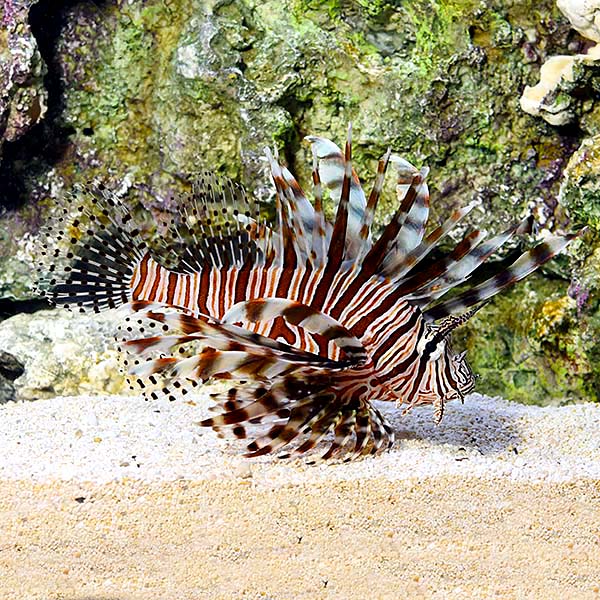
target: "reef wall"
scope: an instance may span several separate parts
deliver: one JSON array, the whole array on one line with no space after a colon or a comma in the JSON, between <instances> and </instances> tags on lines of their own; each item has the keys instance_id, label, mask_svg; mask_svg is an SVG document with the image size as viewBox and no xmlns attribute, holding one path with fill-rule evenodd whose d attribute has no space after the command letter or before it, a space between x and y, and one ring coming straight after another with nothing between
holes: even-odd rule
<instances>
[{"instance_id":1,"label":"reef wall","mask_svg":"<svg viewBox=\"0 0 600 600\"><path fill-rule=\"evenodd\" d=\"M301 138L312 132L342 141L349 120L353 122L357 171L367 185L372 179L376 161L388 146L418 165L429 164L434 217L474 199L480 203L469 222L493 231L531 211L544 231L589 225L589 233L543 271L484 309L456 339L467 348L482 391L522 401L547 403L596 398L600 395L599 219L597 137L599 130L596 65L583 60L573 85L563 85L548 105L568 106L568 119L558 127L522 111L520 93L537 83L541 65L551 54L585 54L592 43L580 35L551 1L437 1L291 0L47 2L0 1L0 141L0 298L31 299L32 267L39 255L38 229L73 185L97 176L126 191L134 211L147 218L147 235L157 235L155 222L172 208L194 172L206 168L232 177L267 199L272 194L262 155L263 146L277 144L292 170L308 182L309 156ZM396 203L393 193L388 195L380 218L383 222Z\"/></svg>"}]
</instances>

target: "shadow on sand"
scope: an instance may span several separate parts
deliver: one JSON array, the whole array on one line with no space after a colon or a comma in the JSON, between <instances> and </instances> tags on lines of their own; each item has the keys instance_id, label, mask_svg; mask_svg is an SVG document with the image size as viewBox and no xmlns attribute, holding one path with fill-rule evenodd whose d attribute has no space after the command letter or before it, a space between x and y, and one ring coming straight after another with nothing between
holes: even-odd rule
<instances>
[{"instance_id":1,"label":"shadow on sand","mask_svg":"<svg viewBox=\"0 0 600 600\"><path fill-rule=\"evenodd\" d=\"M508 451L517 452L522 439L519 430L519 420L521 416L521 408L498 401L477 396L466 397L464 405L457 402L448 403L441 424L435 424L433 417L433 410L431 406L416 407L402 416L402 409L388 407L383 403L379 403L380 408L396 430L398 442L401 446L402 440L413 439L422 440L433 445L448 445L466 449L474 449L483 455L501 454Z\"/></svg>"}]
</instances>

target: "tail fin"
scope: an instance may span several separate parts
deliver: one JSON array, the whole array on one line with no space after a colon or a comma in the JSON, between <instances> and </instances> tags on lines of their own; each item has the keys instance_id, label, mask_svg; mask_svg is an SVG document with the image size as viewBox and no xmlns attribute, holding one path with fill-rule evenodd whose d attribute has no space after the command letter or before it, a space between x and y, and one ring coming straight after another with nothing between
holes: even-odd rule
<instances>
[{"instance_id":1,"label":"tail fin","mask_svg":"<svg viewBox=\"0 0 600 600\"><path fill-rule=\"evenodd\" d=\"M96 312L109 308L115 308L131 300L131 285L137 266L148 251L146 245L140 238L138 229L134 227L131 215L116 195L101 185L90 185L82 188L82 194L71 196L67 205L44 229L46 239L41 252L43 258L38 267L38 291L53 304L77 307L81 313L91 309Z\"/></svg>"}]
</instances>

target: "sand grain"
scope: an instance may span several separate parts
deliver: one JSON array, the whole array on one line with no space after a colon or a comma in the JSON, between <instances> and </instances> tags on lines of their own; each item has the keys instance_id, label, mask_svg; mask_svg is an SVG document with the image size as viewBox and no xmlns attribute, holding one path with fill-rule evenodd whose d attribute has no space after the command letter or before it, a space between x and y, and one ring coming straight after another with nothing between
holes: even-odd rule
<instances>
[{"instance_id":1,"label":"sand grain","mask_svg":"<svg viewBox=\"0 0 600 600\"><path fill-rule=\"evenodd\" d=\"M441 427L433 426L426 408L401 419L399 410L388 408L387 414L401 434L395 449L381 456L348 464L308 465L301 461L280 461L267 457L252 461L241 458L239 444L225 442L194 425L205 409L199 403L149 404L134 398L65 398L0 406L0 598L8 600L77 600L324 599L471 598L600 600L600 498L599 405L544 409L521 406L473 395L464 406L453 405Z\"/></svg>"}]
</instances>

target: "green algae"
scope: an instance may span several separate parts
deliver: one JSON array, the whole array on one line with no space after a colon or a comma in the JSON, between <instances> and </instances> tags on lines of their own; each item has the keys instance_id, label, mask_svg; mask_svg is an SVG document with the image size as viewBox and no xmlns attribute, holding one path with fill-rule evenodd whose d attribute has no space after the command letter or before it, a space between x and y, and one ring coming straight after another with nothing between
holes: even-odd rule
<instances>
[{"instance_id":1,"label":"green algae","mask_svg":"<svg viewBox=\"0 0 600 600\"><path fill-rule=\"evenodd\" d=\"M595 136L586 140L571 158L567 170L564 184L561 189L561 203L567 209L574 220L579 224L588 226L594 229L600 234L600 136Z\"/></svg>"},{"instance_id":2,"label":"green algae","mask_svg":"<svg viewBox=\"0 0 600 600\"><path fill-rule=\"evenodd\" d=\"M457 341L468 350L468 356L473 369L479 376L478 388L489 394L499 394L507 399L532 404L560 404L583 398L595 399L600 372L592 357L599 350L581 331L593 329L594 323L582 324L582 315L578 314L577 301L568 296L565 282L549 280L536 275L525 283L498 297L481 311L474 320L457 337Z\"/></svg>"},{"instance_id":3,"label":"green algae","mask_svg":"<svg viewBox=\"0 0 600 600\"><path fill-rule=\"evenodd\" d=\"M471 224L496 231L500 224L522 217L533 205L549 224L565 221L555 202L564 166L579 142L577 132L558 130L521 112L517 100L524 85L534 83L543 57L566 47L570 29L551 1L493 2L417 0L407 2L318 0L201 2L138 0L118 6L110 4L73 8L55 46L63 85L60 124L74 130L68 153L52 167L66 188L96 175L117 185L127 175L131 182L130 199L138 214L149 211L154 221L173 208L179 195L189 189L190 175L205 168L234 178L265 198L271 193L262 155L263 146L275 144L305 185L310 181L310 155L301 138L313 132L343 142L349 120L354 123L354 164L367 190L374 177L376 161L389 147L418 165L431 166L432 218L436 223L452 208L477 198L481 207L470 215ZM487 306L461 335L475 369L481 374L480 390L523 401L542 402L594 397L598 376L593 358L598 352L589 332L598 332L597 308L569 298L564 279L538 276ZM573 219L595 227L599 221L595 172L580 173L572 166L572 184L560 199ZM392 181L388 183L378 223L385 222L397 207ZM588 101L583 116L593 129L595 107ZM44 192L48 207L60 202L59 193ZM160 226L149 224L148 233L160 235ZM598 289L593 277L587 289Z\"/></svg>"}]
</instances>

